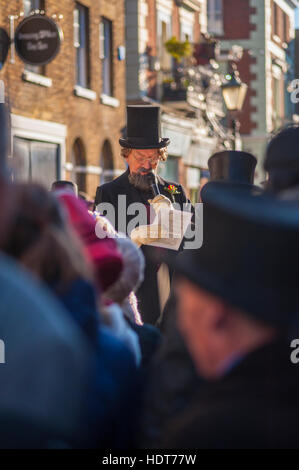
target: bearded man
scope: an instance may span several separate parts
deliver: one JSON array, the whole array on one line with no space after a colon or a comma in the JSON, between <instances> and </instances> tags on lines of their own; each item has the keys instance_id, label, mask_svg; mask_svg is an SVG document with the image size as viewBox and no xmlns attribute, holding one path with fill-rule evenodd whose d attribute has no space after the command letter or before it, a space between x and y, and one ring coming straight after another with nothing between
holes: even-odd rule
<instances>
[{"instance_id":1,"label":"bearded man","mask_svg":"<svg viewBox=\"0 0 299 470\"><path fill-rule=\"evenodd\" d=\"M153 211L149 201L157 195L153 191L153 174L155 179L154 186L160 195L159 199L165 202L179 203L182 210L185 204L190 203L182 186L176 183L166 181L157 174L159 162L167 160L167 147L171 141L167 138L161 138L160 123L160 108L156 106L144 106L136 105L127 107L127 137L119 140L121 147L121 154L124 158L128 167L124 173L113 181L105 184L97 188L95 203L96 207L101 203L111 203L114 208L116 217L114 222L115 230L123 231L118 215L119 196L126 196L125 203L125 232L129 235L128 225L132 219L136 217L135 211L132 210L133 215L127 215L127 208L134 203L140 203L144 205L146 210L146 217L145 224L153 221ZM169 273L167 267L153 260L153 251L158 249L150 246L143 245L141 249L144 253L146 262L144 280L136 294L139 302L139 307L143 320L148 323L155 324L159 318L168 296L169 288ZM120 216L124 216L124 211L120 211Z\"/></svg>"}]
</instances>

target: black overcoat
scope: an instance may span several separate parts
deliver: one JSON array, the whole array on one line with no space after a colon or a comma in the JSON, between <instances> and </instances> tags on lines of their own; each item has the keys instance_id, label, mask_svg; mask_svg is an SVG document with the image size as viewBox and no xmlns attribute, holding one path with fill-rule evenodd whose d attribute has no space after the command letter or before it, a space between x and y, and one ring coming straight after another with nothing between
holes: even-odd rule
<instances>
[{"instance_id":1,"label":"black overcoat","mask_svg":"<svg viewBox=\"0 0 299 470\"><path fill-rule=\"evenodd\" d=\"M138 303L143 320L148 323L155 324L161 315L161 307L159 297L157 279L157 272L159 268L159 262L153 260L158 257L152 251L163 250L149 246L142 246L142 250L145 257L146 266L145 271L144 280L137 292ZM132 185L128 180L129 168L124 173L114 180L98 187L96 192L95 205L105 202L111 203L114 207L117 216L118 200L118 195L126 195L126 210L130 204L138 202L144 204L149 208L148 199L154 198L151 192L143 192ZM178 203L183 211L183 204L190 203L182 186L176 183L165 180L158 175L158 185L160 193L168 198L173 202ZM172 195L165 189L171 184L176 186L178 194ZM136 216L134 215L126 215L126 226ZM116 215L114 226L117 231L121 230Z\"/></svg>"},{"instance_id":2,"label":"black overcoat","mask_svg":"<svg viewBox=\"0 0 299 470\"><path fill-rule=\"evenodd\" d=\"M299 365L292 363L290 356L292 351L289 340L277 340L277 341L262 347L240 359L223 378L205 383L199 383L197 391L193 390L193 398L189 399L188 407L184 411L173 418L164 430L164 438L160 444L161 448L198 449L212 449L299 448L299 431L298 427L299 417Z\"/></svg>"}]
</instances>

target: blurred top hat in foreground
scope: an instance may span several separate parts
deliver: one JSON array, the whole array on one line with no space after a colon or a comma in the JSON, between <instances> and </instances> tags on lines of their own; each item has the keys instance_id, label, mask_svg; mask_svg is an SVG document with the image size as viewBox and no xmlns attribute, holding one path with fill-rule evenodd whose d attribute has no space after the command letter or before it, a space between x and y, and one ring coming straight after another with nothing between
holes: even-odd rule
<instances>
[{"instance_id":1,"label":"blurred top hat in foreground","mask_svg":"<svg viewBox=\"0 0 299 470\"><path fill-rule=\"evenodd\" d=\"M210 174L210 181L225 181L243 184L253 184L254 180L254 175L257 159L249 153L241 151L229 150L216 153L210 157L208 163Z\"/></svg>"},{"instance_id":2,"label":"blurred top hat in foreground","mask_svg":"<svg viewBox=\"0 0 299 470\"><path fill-rule=\"evenodd\" d=\"M241 151L229 150L227 151L219 152L212 155L208 161L208 163L210 174L210 181L204 186L205 191L201 190L201 194L200 194L202 202L206 202L205 198L208 190L216 183L221 182L235 189L239 188L243 190L248 189L256 194L262 194L263 189L253 184L255 168L257 163L257 159L252 154Z\"/></svg>"},{"instance_id":3,"label":"blurred top hat in foreground","mask_svg":"<svg viewBox=\"0 0 299 470\"><path fill-rule=\"evenodd\" d=\"M203 209L203 246L196 250L187 250L176 257L168 257L169 262L177 272L190 280L197 285L263 322L279 326L288 325L298 318L299 312L298 280L299 276L299 232L298 203L288 203L272 198L267 195L254 195L249 187L244 189L239 186L228 185L224 182L207 183L203 190L205 201Z\"/></svg>"},{"instance_id":4,"label":"blurred top hat in foreground","mask_svg":"<svg viewBox=\"0 0 299 470\"><path fill-rule=\"evenodd\" d=\"M71 181L65 180L58 180L52 183L51 191L68 190L73 192L77 197L78 195L78 188L77 184Z\"/></svg>"}]
</instances>

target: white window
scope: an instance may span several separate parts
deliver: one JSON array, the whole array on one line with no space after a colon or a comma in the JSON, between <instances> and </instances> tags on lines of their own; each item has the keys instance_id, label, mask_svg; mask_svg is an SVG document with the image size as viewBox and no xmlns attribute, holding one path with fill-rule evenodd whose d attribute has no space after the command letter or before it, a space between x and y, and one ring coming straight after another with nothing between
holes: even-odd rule
<instances>
[{"instance_id":1,"label":"white window","mask_svg":"<svg viewBox=\"0 0 299 470\"><path fill-rule=\"evenodd\" d=\"M32 11L39 10L44 10L45 5L43 4L45 3L44 0L23 0L23 4L24 12L25 16L28 16Z\"/></svg>"},{"instance_id":2,"label":"white window","mask_svg":"<svg viewBox=\"0 0 299 470\"><path fill-rule=\"evenodd\" d=\"M102 94L109 96L113 96L113 33L112 22L106 18L102 18L100 25L100 57L102 60Z\"/></svg>"},{"instance_id":3,"label":"white window","mask_svg":"<svg viewBox=\"0 0 299 470\"><path fill-rule=\"evenodd\" d=\"M223 34L223 0L207 0L207 4L208 24L208 31L210 34L221 35Z\"/></svg>"},{"instance_id":4,"label":"white window","mask_svg":"<svg viewBox=\"0 0 299 470\"><path fill-rule=\"evenodd\" d=\"M180 37L181 41L183 41L187 40L192 43L193 37L193 33L195 21L195 16L193 11L190 11L185 8L181 7L179 10L180 26Z\"/></svg>"},{"instance_id":5,"label":"white window","mask_svg":"<svg viewBox=\"0 0 299 470\"><path fill-rule=\"evenodd\" d=\"M74 11L74 46L76 49L76 84L84 88L89 88L90 82L90 75L89 52L89 9L79 3L76 3L76 7Z\"/></svg>"},{"instance_id":6,"label":"white window","mask_svg":"<svg viewBox=\"0 0 299 470\"><path fill-rule=\"evenodd\" d=\"M166 51L165 44L171 37L171 17L162 13L163 12L158 12L157 31L157 41L158 55L161 69L166 71L171 69L171 58L170 54Z\"/></svg>"},{"instance_id":7,"label":"white window","mask_svg":"<svg viewBox=\"0 0 299 470\"><path fill-rule=\"evenodd\" d=\"M14 180L30 180L38 182L45 185L49 189L54 180L61 179L65 179L66 138L67 132L66 126L61 124L29 118L18 115L11 114L12 155L9 161Z\"/></svg>"},{"instance_id":8,"label":"white window","mask_svg":"<svg viewBox=\"0 0 299 470\"><path fill-rule=\"evenodd\" d=\"M183 41L187 41L192 42L193 38L193 25L190 25L185 23L181 23L180 27L181 33L181 40Z\"/></svg>"}]
</instances>

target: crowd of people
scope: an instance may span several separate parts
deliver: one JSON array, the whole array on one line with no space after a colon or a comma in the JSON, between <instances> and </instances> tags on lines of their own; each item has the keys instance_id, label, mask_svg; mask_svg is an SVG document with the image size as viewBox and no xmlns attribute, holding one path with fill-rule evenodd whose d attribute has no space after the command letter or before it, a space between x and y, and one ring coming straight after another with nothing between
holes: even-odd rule
<instances>
[{"instance_id":1,"label":"crowd of people","mask_svg":"<svg viewBox=\"0 0 299 470\"><path fill-rule=\"evenodd\" d=\"M69 181L54 181L50 191L35 182L12 182L8 176L6 109L0 104L0 189L2 205L0 216L0 286L2 297L0 308L0 338L4 345L5 355L0 366L0 448L38 448L47 449L108 448L197 449L298 447L299 389L299 368L291 359L291 341L297 337L299 312L298 278L299 268L299 126L291 126L279 132L268 144L265 161L268 180L262 187L253 184L257 159L247 152L225 151L214 154L209 161L210 179L200 191L203 205L203 243L200 248L171 250L152 247L149 239L136 243L97 209L99 204L111 201L117 206L116 195L125 194L131 203L139 199L147 208L147 222L151 223L152 209L164 205L189 203L182 186L156 176L159 160L166 160L168 139L161 139L159 133L159 110L153 106L128 108L127 139L119 139L128 167L127 171L114 181L98 188L95 208L87 194L79 194L76 185ZM154 173L158 195L151 194L147 176Z\"/></svg>"}]
</instances>

